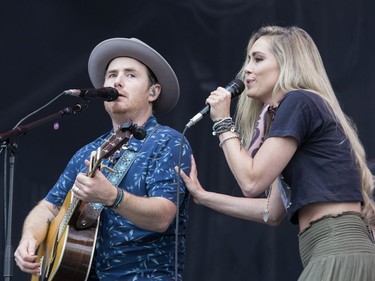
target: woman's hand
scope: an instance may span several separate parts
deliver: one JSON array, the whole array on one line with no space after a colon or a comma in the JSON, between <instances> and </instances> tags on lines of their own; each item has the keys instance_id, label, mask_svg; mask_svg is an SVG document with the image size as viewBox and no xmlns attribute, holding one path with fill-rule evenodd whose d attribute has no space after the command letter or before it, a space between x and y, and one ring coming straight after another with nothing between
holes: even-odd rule
<instances>
[{"instance_id":1,"label":"woman's hand","mask_svg":"<svg viewBox=\"0 0 375 281\"><path fill-rule=\"evenodd\" d=\"M195 160L193 156L191 156L191 171L188 177L181 169L180 174L187 188L192 196L194 201L196 204L200 204L200 199L202 195L206 192L204 188L201 185L198 179L198 174L196 165ZM178 167L175 167L176 172L178 172Z\"/></svg>"},{"instance_id":2,"label":"woman's hand","mask_svg":"<svg viewBox=\"0 0 375 281\"><path fill-rule=\"evenodd\" d=\"M211 92L210 96L206 99L206 104L210 104L210 114L211 120L215 122L216 121L230 116L230 115L231 93L226 89L222 87L218 87L217 90Z\"/></svg>"}]
</instances>

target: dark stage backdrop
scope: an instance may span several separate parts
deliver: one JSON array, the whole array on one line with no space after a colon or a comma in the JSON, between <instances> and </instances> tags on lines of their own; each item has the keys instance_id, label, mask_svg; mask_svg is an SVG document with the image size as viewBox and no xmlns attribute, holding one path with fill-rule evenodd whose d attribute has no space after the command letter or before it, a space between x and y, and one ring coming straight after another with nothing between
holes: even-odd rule
<instances>
[{"instance_id":1,"label":"dark stage backdrop","mask_svg":"<svg viewBox=\"0 0 375 281\"><path fill-rule=\"evenodd\" d=\"M204 0L76 1L1 1L0 8L1 37L0 42L1 81L0 94L0 133L12 130L19 120L47 103L68 88L92 88L87 73L87 61L92 48L101 41L113 37L136 37L148 43L164 55L174 68L180 81L181 97L175 109L158 120L182 132L188 120L201 109L208 94L219 85L224 86L234 78L244 59L247 42L253 30L264 24L297 25L307 30L316 41L339 99L345 111L355 122L369 158L375 158L374 109L375 102L374 87L375 70L374 43L375 12L373 0ZM185 281L209 281L248 280L265 281L296 280L302 268L299 261L297 227L285 220L277 229L221 215L191 202L187 241ZM29 210L42 198L54 183L75 150L109 129L111 125L100 101L91 101L86 110L71 116L64 116L58 121L59 129L50 124L35 129L15 139L17 144L15 170L13 216L11 245L16 249L21 233L22 223ZM186 132L196 157L201 183L210 190L238 196L242 196L227 166L217 140L211 133L211 120L207 117ZM22 124L27 124L76 104L79 100L73 97L63 96ZM3 270L5 230L9 230L4 214L4 192L1 199L0 263ZM28 280L29 276L20 272L14 264L13 280ZM4 178L2 160L0 177Z\"/></svg>"}]
</instances>

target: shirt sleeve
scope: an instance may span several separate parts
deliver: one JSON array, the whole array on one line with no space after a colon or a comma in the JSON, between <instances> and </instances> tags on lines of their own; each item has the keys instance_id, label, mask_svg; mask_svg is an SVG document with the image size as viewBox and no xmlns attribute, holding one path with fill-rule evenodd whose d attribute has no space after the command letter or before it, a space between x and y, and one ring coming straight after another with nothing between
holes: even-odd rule
<instances>
[{"instance_id":1,"label":"shirt sleeve","mask_svg":"<svg viewBox=\"0 0 375 281\"><path fill-rule=\"evenodd\" d=\"M180 194L186 194L186 189L184 183L173 168L179 164L180 143L180 139L172 135L167 141L165 140L161 141L157 151L155 151L156 155L155 160L151 165L149 174L146 179L147 185L147 192L149 196L156 197L162 197L170 200L175 203L177 203L177 195L176 191L179 187ZM181 167L188 175L190 172L190 162L191 148L185 139L182 144L182 156ZM180 204L182 201L184 196L180 196Z\"/></svg>"},{"instance_id":2,"label":"shirt sleeve","mask_svg":"<svg viewBox=\"0 0 375 281\"><path fill-rule=\"evenodd\" d=\"M100 137L93 142L92 142L79 149L70 160L66 166L63 172L60 176L56 183L46 196L44 199L58 206L62 205L68 192L72 187L78 174L79 173L88 171L84 161L90 159L91 152L96 150L99 145L104 141L104 137Z\"/></svg>"},{"instance_id":3,"label":"shirt sleeve","mask_svg":"<svg viewBox=\"0 0 375 281\"><path fill-rule=\"evenodd\" d=\"M307 93L303 91L294 91L288 93L280 103L278 107L272 123L268 137L294 137L300 146L306 139L310 138L320 130L322 126L322 120L320 111L322 104L318 105L315 100L311 100L311 95L316 95L313 93Z\"/></svg>"}]
</instances>

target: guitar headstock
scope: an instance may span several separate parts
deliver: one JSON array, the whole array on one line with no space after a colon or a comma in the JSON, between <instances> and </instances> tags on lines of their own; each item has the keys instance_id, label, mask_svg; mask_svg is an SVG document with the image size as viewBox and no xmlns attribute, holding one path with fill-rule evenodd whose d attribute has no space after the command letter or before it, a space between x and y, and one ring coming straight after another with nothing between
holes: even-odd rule
<instances>
[{"instance_id":1,"label":"guitar headstock","mask_svg":"<svg viewBox=\"0 0 375 281\"><path fill-rule=\"evenodd\" d=\"M108 158L123 145L127 143L132 133L131 131L127 129L122 129L121 126L118 130L111 134L109 138L105 140L105 142L98 148L96 157L98 161L99 160L100 160Z\"/></svg>"},{"instance_id":2,"label":"guitar headstock","mask_svg":"<svg viewBox=\"0 0 375 281\"><path fill-rule=\"evenodd\" d=\"M92 176L95 171L100 165L101 161L108 158L112 155L123 145L127 143L132 133L136 139L141 139L146 136L146 132L144 128L136 125L130 121L125 123L124 123L107 139L105 141L97 150L92 152L90 159L90 166L87 172L87 176Z\"/></svg>"}]
</instances>

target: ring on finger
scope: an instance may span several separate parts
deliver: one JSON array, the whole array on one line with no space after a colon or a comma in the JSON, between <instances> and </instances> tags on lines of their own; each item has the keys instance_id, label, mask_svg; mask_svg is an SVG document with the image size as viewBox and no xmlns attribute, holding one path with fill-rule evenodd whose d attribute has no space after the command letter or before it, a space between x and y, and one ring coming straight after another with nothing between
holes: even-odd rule
<instances>
[{"instance_id":1,"label":"ring on finger","mask_svg":"<svg viewBox=\"0 0 375 281\"><path fill-rule=\"evenodd\" d=\"M77 193L80 189L75 185L73 185L72 189L74 193Z\"/></svg>"}]
</instances>

